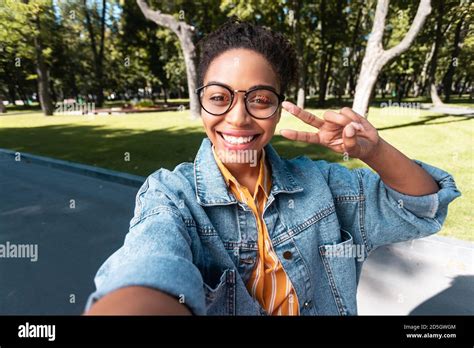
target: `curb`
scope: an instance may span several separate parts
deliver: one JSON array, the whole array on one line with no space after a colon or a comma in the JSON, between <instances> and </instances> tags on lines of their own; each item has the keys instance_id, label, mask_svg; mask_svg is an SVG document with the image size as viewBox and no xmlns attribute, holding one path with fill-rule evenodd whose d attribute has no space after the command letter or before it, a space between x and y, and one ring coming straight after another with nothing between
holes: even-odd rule
<instances>
[{"instance_id":1,"label":"curb","mask_svg":"<svg viewBox=\"0 0 474 348\"><path fill-rule=\"evenodd\" d=\"M0 157L11 157L14 162L21 162L21 160L66 171L72 172L104 180L134 187L141 187L146 179L146 177L139 176L131 174L116 171L88 165L45 157L6 149L0 149ZM15 161L15 157L20 156L20 161Z\"/></svg>"}]
</instances>

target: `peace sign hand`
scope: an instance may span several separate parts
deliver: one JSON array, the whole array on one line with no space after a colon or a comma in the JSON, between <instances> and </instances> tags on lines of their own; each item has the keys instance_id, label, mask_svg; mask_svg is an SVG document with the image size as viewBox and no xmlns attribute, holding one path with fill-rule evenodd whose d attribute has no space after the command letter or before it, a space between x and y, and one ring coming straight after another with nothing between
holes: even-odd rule
<instances>
[{"instance_id":1,"label":"peace sign hand","mask_svg":"<svg viewBox=\"0 0 474 348\"><path fill-rule=\"evenodd\" d=\"M319 132L315 133L291 130L287 129L281 129L280 134L285 138L296 141L300 141L322 145L338 153L346 153L353 158L358 158L362 160L369 158L376 150L380 140L377 130L366 119L347 107L342 108L339 113L329 110L323 113L323 120L291 103L286 101L282 103L284 109L304 122L319 129Z\"/></svg>"}]
</instances>

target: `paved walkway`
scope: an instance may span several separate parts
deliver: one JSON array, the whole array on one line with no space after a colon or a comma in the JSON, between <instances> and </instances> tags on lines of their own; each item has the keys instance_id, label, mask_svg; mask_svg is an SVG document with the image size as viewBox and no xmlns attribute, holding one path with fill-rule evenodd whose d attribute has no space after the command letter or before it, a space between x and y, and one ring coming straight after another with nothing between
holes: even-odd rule
<instances>
[{"instance_id":1,"label":"paved walkway","mask_svg":"<svg viewBox=\"0 0 474 348\"><path fill-rule=\"evenodd\" d=\"M427 109L434 112L447 114L455 116L459 116L463 115L468 116L474 116L474 108L460 106L456 107L447 105L445 106L434 106L431 104L423 104L422 107L423 109Z\"/></svg>"},{"instance_id":2,"label":"paved walkway","mask_svg":"<svg viewBox=\"0 0 474 348\"><path fill-rule=\"evenodd\" d=\"M358 300L359 314L382 315L388 314L403 315L461 315L474 315L474 243L434 235L429 237L391 245L378 248L370 254L368 259L364 264L358 291Z\"/></svg>"},{"instance_id":3,"label":"paved walkway","mask_svg":"<svg viewBox=\"0 0 474 348\"><path fill-rule=\"evenodd\" d=\"M14 162L11 157L0 156L0 243L38 244L38 260L32 263L30 259L0 258L0 314L67 314L80 313L90 292L94 290L93 278L98 268L105 258L122 245L133 212L135 195L138 189L131 187L61 170L22 161Z\"/></svg>"},{"instance_id":4,"label":"paved walkway","mask_svg":"<svg viewBox=\"0 0 474 348\"><path fill-rule=\"evenodd\" d=\"M0 314L78 314L82 312L88 295L94 290L93 278L98 268L108 256L122 245L134 207L134 201L137 188L23 161L15 162L12 157L0 154L0 243L38 244L37 262L16 258L0 258ZM364 265L358 296L360 314L474 314L473 295L474 291L473 244L434 236L421 240L396 244L375 250Z\"/></svg>"}]
</instances>

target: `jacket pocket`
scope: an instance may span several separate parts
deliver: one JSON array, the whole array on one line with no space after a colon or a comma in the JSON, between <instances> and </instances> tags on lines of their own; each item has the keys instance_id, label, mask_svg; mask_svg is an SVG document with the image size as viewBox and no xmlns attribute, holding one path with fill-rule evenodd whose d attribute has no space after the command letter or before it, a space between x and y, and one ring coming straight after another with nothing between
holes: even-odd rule
<instances>
[{"instance_id":1,"label":"jacket pocket","mask_svg":"<svg viewBox=\"0 0 474 348\"><path fill-rule=\"evenodd\" d=\"M353 239L350 233L341 229L342 242L336 244L324 245L319 246L319 251L326 273L336 305L340 315L357 315L356 293L357 289L356 274L356 263Z\"/></svg>"},{"instance_id":2,"label":"jacket pocket","mask_svg":"<svg viewBox=\"0 0 474 348\"><path fill-rule=\"evenodd\" d=\"M208 284L204 283L204 290L207 315L235 315L236 281L235 269L226 269L221 276L218 284L214 287L209 286Z\"/></svg>"}]
</instances>

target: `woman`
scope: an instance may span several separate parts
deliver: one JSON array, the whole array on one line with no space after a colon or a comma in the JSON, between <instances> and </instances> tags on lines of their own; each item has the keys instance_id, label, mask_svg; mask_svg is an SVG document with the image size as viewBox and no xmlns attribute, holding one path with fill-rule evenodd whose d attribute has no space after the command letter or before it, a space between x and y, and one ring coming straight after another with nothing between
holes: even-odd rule
<instances>
[{"instance_id":1,"label":"woman","mask_svg":"<svg viewBox=\"0 0 474 348\"><path fill-rule=\"evenodd\" d=\"M198 95L202 108L202 118L207 136L203 141L194 163L181 163L172 172L162 168L149 176L137 194L135 213L123 246L102 265L95 278L97 289L89 298L86 308L88 314L307 315L357 315L356 291L362 265L368 254L378 246L427 236L440 230L446 217L448 204L460 195L451 176L442 170L408 158L379 136L377 131L367 120L347 107L338 112L328 111L319 118L289 102L282 102L289 83L294 80L297 60L293 48L280 34L248 23L231 20L201 42ZM282 108L319 130L313 133L284 130L280 133L288 139L323 145L334 151L363 161L377 173L367 169L350 170L340 165L301 157L290 160L281 159L269 143L281 116Z\"/></svg>"}]
</instances>

